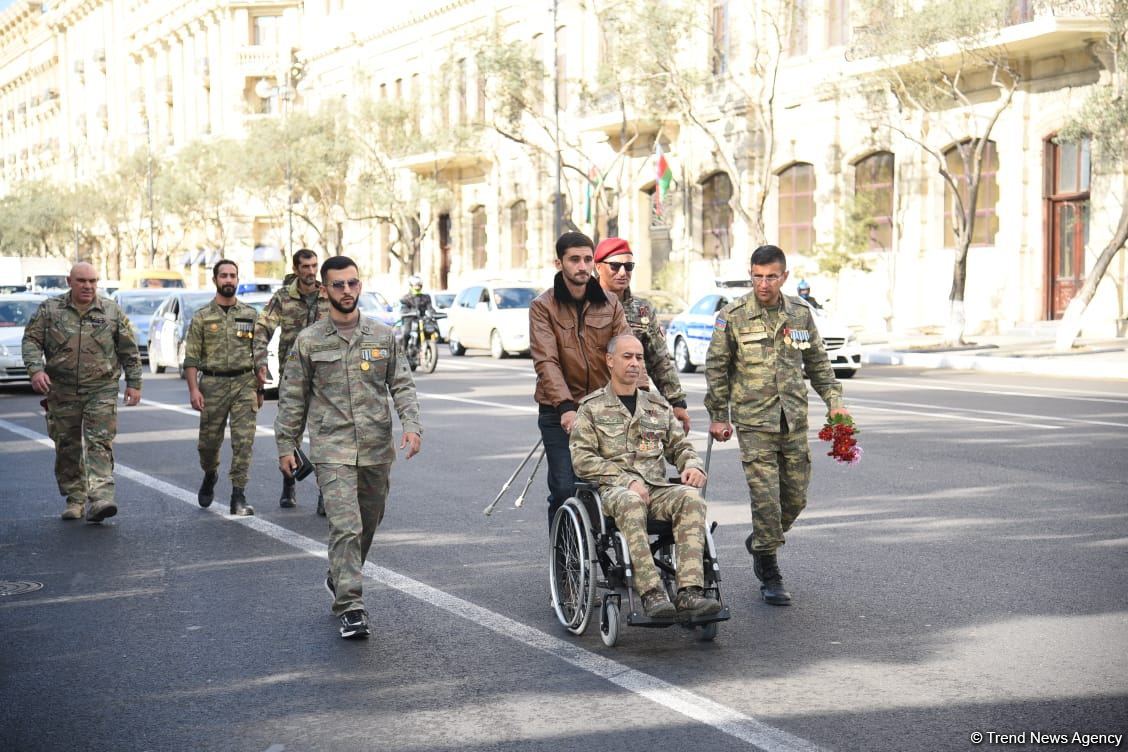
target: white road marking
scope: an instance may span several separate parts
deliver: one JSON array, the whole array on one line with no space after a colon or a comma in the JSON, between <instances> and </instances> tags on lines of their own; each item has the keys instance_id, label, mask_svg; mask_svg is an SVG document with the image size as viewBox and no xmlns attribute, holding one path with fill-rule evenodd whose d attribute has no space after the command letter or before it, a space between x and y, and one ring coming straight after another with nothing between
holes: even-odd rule
<instances>
[{"instance_id":1,"label":"white road marking","mask_svg":"<svg viewBox=\"0 0 1128 752\"><path fill-rule=\"evenodd\" d=\"M820 752L820 748L812 742L771 726L745 714L629 666L591 652L572 642L556 637L386 568L368 562L364 566L364 574L373 581L397 590L424 603L449 612L503 636L559 659L579 669L604 679L629 692L767 752ZM195 493L119 463L114 469L117 475L189 505L199 511L209 512L232 524L242 525L318 558L327 559L327 550L324 544L256 516L236 518L227 516L221 505L199 510ZM0 418L0 428L53 449L54 445L46 436Z\"/></svg>"}]
</instances>

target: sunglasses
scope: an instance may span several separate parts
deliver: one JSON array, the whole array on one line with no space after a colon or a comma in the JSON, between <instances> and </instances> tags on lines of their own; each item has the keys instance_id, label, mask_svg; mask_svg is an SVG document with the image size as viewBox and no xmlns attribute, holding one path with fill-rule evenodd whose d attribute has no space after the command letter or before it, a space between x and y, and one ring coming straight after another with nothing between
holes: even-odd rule
<instances>
[{"instance_id":1,"label":"sunglasses","mask_svg":"<svg viewBox=\"0 0 1128 752\"><path fill-rule=\"evenodd\" d=\"M636 264L635 262L603 262L611 269L612 273L617 274L624 267L629 274L634 271Z\"/></svg>"},{"instance_id":2,"label":"sunglasses","mask_svg":"<svg viewBox=\"0 0 1128 752\"><path fill-rule=\"evenodd\" d=\"M335 281L328 284L336 291L342 291L346 289L346 287L351 290L359 289L361 282L358 278L345 281L343 280Z\"/></svg>"}]
</instances>

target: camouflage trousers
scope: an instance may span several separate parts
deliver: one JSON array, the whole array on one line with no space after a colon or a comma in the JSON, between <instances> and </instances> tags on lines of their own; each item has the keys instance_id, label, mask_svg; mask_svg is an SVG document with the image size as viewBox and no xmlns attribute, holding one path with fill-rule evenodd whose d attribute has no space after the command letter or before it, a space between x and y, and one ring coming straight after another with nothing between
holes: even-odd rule
<instances>
[{"instance_id":1,"label":"camouflage trousers","mask_svg":"<svg viewBox=\"0 0 1128 752\"><path fill-rule=\"evenodd\" d=\"M113 501L115 487L113 475L114 464L112 446L117 430L117 386L111 391L106 390L80 395L71 394L63 395L52 389L47 399L47 415L48 433L56 446L55 475L60 493L67 497L67 503L84 504L88 501Z\"/></svg>"},{"instance_id":2,"label":"camouflage trousers","mask_svg":"<svg viewBox=\"0 0 1128 752\"><path fill-rule=\"evenodd\" d=\"M362 466L331 464L317 464L315 469L319 488L323 495L326 514L330 527L328 548L329 574L335 586L335 597L332 607L333 613L338 616L348 611L364 608L362 571L376 530L382 521L389 489L390 464Z\"/></svg>"},{"instance_id":3,"label":"camouflage trousers","mask_svg":"<svg viewBox=\"0 0 1128 752\"><path fill-rule=\"evenodd\" d=\"M705 542L706 504L697 489L686 486L648 486L649 503L645 502L638 494L626 488L613 486L601 486L600 493L604 513L613 517L627 544L631 560L635 589L641 595L662 586L653 561L647 531L647 518L671 522L674 529L677 590L693 586L702 587L704 582L703 553Z\"/></svg>"},{"instance_id":4,"label":"camouflage trousers","mask_svg":"<svg viewBox=\"0 0 1128 752\"><path fill-rule=\"evenodd\" d=\"M749 488L753 529L752 549L757 552L772 553L785 543L784 533L788 531L805 507L811 472L811 459L806 430L782 433L751 430L738 427L737 431L744 471Z\"/></svg>"},{"instance_id":5,"label":"camouflage trousers","mask_svg":"<svg viewBox=\"0 0 1128 752\"><path fill-rule=\"evenodd\" d=\"M232 457L230 475L232 486L246 488L256 427L257 399L257 380L253 372L236 377L212 376L200 376L199 387L204 397L205 407L200 416L198 447L201 468L206 472L217 470L220 463L220 452L223 442L225 430L230 422Z\"/></svg>"}]
</instances>

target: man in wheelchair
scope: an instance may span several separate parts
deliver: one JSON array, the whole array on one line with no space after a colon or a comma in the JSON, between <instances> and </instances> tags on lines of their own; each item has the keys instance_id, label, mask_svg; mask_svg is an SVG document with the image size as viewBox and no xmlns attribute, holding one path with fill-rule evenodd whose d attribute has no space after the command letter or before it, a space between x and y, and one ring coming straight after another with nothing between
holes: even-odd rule
<instances>
[{"instance_id":1,"label":"man in wheelchair","mask_svg":"<svg viewBox=\"0 0 1128 752\"><path fill-rule=\"evenodd\" d=\"M688 617L717 614L723 606L704 592L703 548L705 544L706 504L699 491L706 479L702 464L669 404L661 397L636 387L645 366L643 347L638 339L626 333L610 340L605 357L610 371L610 383L582 399L570 437L570 451L576 476L597 484L605 513L610 515L626 540L634 573L635 590L640 593L645 615L651 618ZM675 541L677 596L671 604L654 565L647 532L647 518L672 522ZM666 476L666 460L677 467L682 484L670 483Z\"/></svg>"}]
</instances>

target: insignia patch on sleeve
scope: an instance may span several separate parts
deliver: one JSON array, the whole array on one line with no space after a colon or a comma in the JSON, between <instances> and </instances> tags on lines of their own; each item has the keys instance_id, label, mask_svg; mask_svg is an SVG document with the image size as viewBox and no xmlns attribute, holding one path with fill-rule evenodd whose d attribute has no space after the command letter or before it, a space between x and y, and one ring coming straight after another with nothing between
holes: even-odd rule
<instances>
[{"instance_id":1,"label":"insignia patch on sleeve","mask_svg":"<svg viewBox=\"0 0 1128 752\"><path fill-rule=\"evenodd\" d=\"M715 321L715 329L721 331L725 331L727 326L725 318L718 317Z\"/></svg>"}]
</instances>

